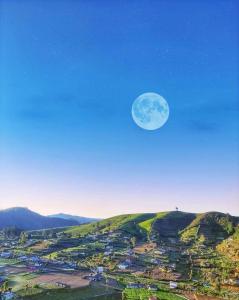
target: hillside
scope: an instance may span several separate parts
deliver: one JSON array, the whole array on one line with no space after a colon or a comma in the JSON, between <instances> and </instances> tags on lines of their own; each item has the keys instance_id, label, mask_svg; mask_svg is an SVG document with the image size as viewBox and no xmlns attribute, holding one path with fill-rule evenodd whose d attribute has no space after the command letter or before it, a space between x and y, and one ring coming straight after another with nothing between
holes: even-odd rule
<instances>
[{"instance_id":1,"label":"hillside","mask_svg":"<svg viewBox=\"0 0 239 300\"><path fill-rule=\"evenodd\" d=\"M151 213L131 214L121 215L89 223L95 219L83 218L82 222L88 221L87 224L79 225L80 216L73 219L74 216L63 214L54 215L59 217L50 216L46 217L31 211L26 208L17 207L0 211L0 229L13 226L25 230L38 230L50 228L65 227L72 226L64 231L74 237L84 236L90 234L113 232L120 232L141 239L159 240L171 238L175 238L186 243L202 242L206 244L220 244L222 241L232 237L233 245L237 243L237 231L236 227L239 223L239 218L218 212L210 212L199 214L189 213L178 211ZM229 245L231 240L227 240L227 245Z\"/></svg>"},{"instance_id":2,"label":"hillside","mask_svg":"<svg viewBox=\"0 0 239 300\"><path fill-rule=\"evenodd\" d=\"M141 238L157 239L174 238L181 239L182 242L194 242L199 240L206 243L218 243L227 238L234 233L235 228L239 221L239 218L217 212L211 212L200 214L189 213L177 211L173 211L169 212L150 213L140 214L132 214L122 215L89 224L71 227L65 231L72 236L83 236L89 234L112 232L119 231Z\"/></svg>"},{"instance_id":3,"label":"hillside","mask_svg":"<svg viewBox=\"0 0 239 300\"><path fill-rule=\"evenodd\" d=\"M60 218L61 219L68 220L72 220L76 221L80 224L93 223L91 222L99 221L100 219L84 217L80 216L72 215L63 213L59 213L57 214L49 215L48 217Z\"/></svg>"},{"instance_id":4,"label":"hillside","mask_svg":"<svg viewBox=\"0 0 239 300\"><path fill-rule=\"evenodd\" d=\"M187 242L200 241L207 244L210 243L218 243L225 239L234 233L235 228L239 221L239 218L218 212L206 212L208 213L198 214L196 217L191 223L191 224L184 229L181 233L181 240Z\"/></svg>"},{"instance_id":5,"label":"hillside","mask_svg":"<svg viewBox=\"0 0 239 300\"><path fill-rule=\"evenodd\" d=\"M153 218L156 214L147 213L145 214L130 214L122 215L106 219L95 223L78 226L76 226L67 230L66 232L73 235L74 236L92 234L99 232L102 233L112 231L121 231L132 235L141 236L144 234L143 229L138 225L141 223L149 219Z\"/></svg>"},{"instance_id":6,"label":"hillside","mask_svg":"<svg viewBox=\"0 0 239 300\"><path fill-rule=\"evenodd\" d=\"M178 237L180 231L184 229L186 227L195 219L196 215L196 214L191 213L187 213L178 211L173 211L175 212L169 212L156 218L152 225L151 231L159 237L163 238L174 237Z\"/></svg>"},{"instance_id":7,"label":"hillside","mask_svg":"<svg viewBox=\"0 0 239 300\"><path fill-rule=\"evenodd\" d=\"M2 229L8 227L16 227L23 230L27 230L40 229L71 226L78 224L78 222L73 220L65 220L60 218L46 217L36 213L26 208L18 207L14 207L16 208L12 208L0 211L0 229Z\"/></svg>"},{"instance_id":8,"label":"hillside","mask_svg":"<svg viewBox=\"0 0 239 300\"><path fill-rule=\"evenodd\" d=\"M229 258L230 259L235 262L235 261L239 262L239 226L237 226L234 233L228 238L223 241L217 246L217 250L222 254Z\"/></svg>"}]
</instances>

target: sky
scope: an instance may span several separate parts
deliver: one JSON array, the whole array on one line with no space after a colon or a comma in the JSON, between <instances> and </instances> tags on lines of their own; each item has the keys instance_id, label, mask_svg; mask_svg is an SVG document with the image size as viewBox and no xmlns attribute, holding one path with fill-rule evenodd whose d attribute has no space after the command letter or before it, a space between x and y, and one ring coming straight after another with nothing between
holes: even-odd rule
<instances>
[{"instance_id":1,"label":"sky","mask_svg":"<svg viewBox=\"0 0 239 300\"><path fill-rule=\"evenodd\" d=\"M180 210L193 212L220 211L239 216L239 58L238 11L239 5L237 1L193 1L177 0L161 1L147 0L127 1L95 0L85 1L81 0L37 1L0 0L0 209L16 206L24 206L43 214L62 212L92 217L106 217L124 213L143 212L154 212L172 210L177 206ZM166 124L158 130L148 131L136 126L131 115L132 102L144 92L154 92L164 96L170 108L170 115Z\"/></svg>"}]
</instances>

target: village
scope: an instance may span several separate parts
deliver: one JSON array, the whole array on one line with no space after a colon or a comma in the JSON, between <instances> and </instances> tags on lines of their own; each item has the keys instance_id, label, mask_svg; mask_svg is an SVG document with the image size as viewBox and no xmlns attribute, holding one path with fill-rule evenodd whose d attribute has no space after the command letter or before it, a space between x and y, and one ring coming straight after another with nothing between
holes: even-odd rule
<instances>
[{"instance_id":1,"label":"village","mask_svg":"<svg viewBox=\"0 0 239 300\"><path fill-rule=\"evenodd\" d=\"M7 240L2 239L0 246L0 282L2 291L1 300L22 299L36 299L37 295L49 291L74 289L78 291L80 296L81 291L88 291L94 295L113 295L114 299L122 295L126 299L138 299L140 293L147 299L193 299L195 293L205 293L217 296L216 289L220 284L220 294L231 299L238 299L239 281L233 273L229 279L226 275L223 283L215 278L218 257L213 250L202 245L188 247L171 238L159 241L137 241L135 237L118 231L94 234L87 234L81 237L73 237L62 231L56 232L48 231L23 233L20 237ZM159 298L149 298L154 296Z\"/></svg>"}]
</instances>

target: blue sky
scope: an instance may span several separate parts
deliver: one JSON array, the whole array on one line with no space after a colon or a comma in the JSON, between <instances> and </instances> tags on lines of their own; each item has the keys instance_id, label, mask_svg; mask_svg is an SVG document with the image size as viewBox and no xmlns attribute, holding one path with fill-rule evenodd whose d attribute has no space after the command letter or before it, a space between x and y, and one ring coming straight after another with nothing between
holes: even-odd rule
<instances>
[{"instance_id":1,"label":"blue sky","mask_svg":"<svg viewBox=\"0 0 239 300\"><path fill-rule=\"evenodd\" d=\"M0 127L1 163L1 208L13 206L26 206L45 214L60 211L102 217L126 212L171 210L178 206L181 210L192 211L219 210L239 215L239 189L237 185L239 177L239 117L238 5L236 1L52 1L10 1L0 0L0 32L1 36L0 51L0 90L1 104ZM169 102L170 116L166 125L160 129L152 132L142 130L132 121L131 106L134 99L144 92L157 92Z\"/></svg>"}]
</instances>

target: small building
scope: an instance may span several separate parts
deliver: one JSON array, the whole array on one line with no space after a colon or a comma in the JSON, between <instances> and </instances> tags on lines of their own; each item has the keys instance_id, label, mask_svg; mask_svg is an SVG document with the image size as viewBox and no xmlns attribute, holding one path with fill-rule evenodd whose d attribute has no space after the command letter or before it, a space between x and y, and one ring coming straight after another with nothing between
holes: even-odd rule
<instances>
[{"instance_id":1,"label":"small building","mask_svg":"<svg viewBox=\"0 0 239 300\"><path fill-rule=\"evenodd\" d=\"M1 284L5 281L6 277L4 276L0 276L0 284ZM0 297L0 299L1 299L1 298Z\"/></svg>"},{"instance_id":2,"label":"small building","mask_svg":"<svg viewBox=\"0 0 239 300\"><path fill-rule=\"evenodd\" d=\"M129 249L128 251L127 249L127 254L131 256L135 254L134 253L133 249Z\"/></svg>"},{"instance_id":3,"label":"small building","mask_svg":"<svg viewBox=\"0 0 239 300\"><path fill-rule=\"evenodd\" d=\"M234 284L238 286L239 286L239 278L237 278L234 280Z\"/></svg>"},{"instance_id":4,"label":"small building","mask_svg":"<svg viewBox=\"0 0 239 300\"><path fill-rule=\"evenodd\" d=\"M65 288L69 288L70 286L64 283L60 282L56 282L56 284L58 287Z\"/></svg>"},{"instance_id":5,"label":"small building","mask_svg":"<svg viewBox=\"0 0 239 300\"><path fill-rule=\"evenodd\" d=\"M131 258L127 258L125 261L125 263L129 265L129 266L133 264L132 259Z\"/></svg>"},{"instance_id":6,"label":"small building","mask_svg":"<svg viewBox=\"0 0 239 300\"><path fill-rule=\"evenodd\" d=\"M113 250L113 246L108 245L104 248L107 250Z\"/></svg>"},{"instance_id":7,"label":"small building","mask_svg":"<svg viewBox=\"0 0 239 300\"><path fill-rule=\"evenodd\" d=\"M176 269L176 265L177 264L173 263L169 265L170 268L174 270Z\"/></svg>"},{"instance_id":8,"label":"small building","mask_svg":"<svg viewBox=\"0 0 239 300\"><path fill-rule=\"evenodd\" d=\"M120 263L118 266L119 269L122 270L126 270L129 266L129 264L124 262L125 263Z\"/></svg>"},{"instance_id":9,"label":"small building","mask_svg":"<svg viewBox=\"0 0 239 300\"><path fill-rule=\"evenodd\" d=\"M34 262L37 261L41 260L40 259L40 257L35 255L34 255L30 257L30 260Z\"/></svg>"},{"instance_id":10,"label":"small building","mask_svg":"<svg viewBox=\"0 0 239 300\"><path fill-rule=\"evenodd\" d=\"M97 282L95 281L101 281L103 278L101 274L97 273L95 274L90 274L90 275L85 277L85 279L89 279L91 281Z\"/></svg>"},{"instance_id":11,"label":"small building","mask_svg":"<svg viewBox=\"0 0 239 300\"><path fill-rule=\"evenodd\" d=\"M98 268L97 266L97 272L99 273L103 273L104 271L104 267L103 266L99 266Z\"/></svg>"},{"instance_id":12,"label":"small building","mask_svg":"<svg viewBox=\"0 0 239 300\"><path fill-rule=\"evenodd\" d=\"M129 283L127 286L127 288L131 289L135 289L144 288L144 285L139 283Z\"/></svg>"},{"instance_id":13,"label":"small building","mask_svg":"<svg viewBox=\"0 0 239 300\"><path fill-rule=\"evenodd\" d=\"M149 261L153 264L161 265L159 264L161 264L161 260L156 258L153 258Z\"/></svg>"},{"instance_id":14,"label":"small building","mask_svg":"<svg viewBox=\"0 0 239 300\"><path fill-rule=\"evenodd\" d=\"M210 286L211 285L207 282L204 282L203 285L204 287L209 288Z\"/></svg>"},{"instance_id":15,"label":"small building","mask_svg":"<svg viewBox=\"0 0 239 300\"><path fill-rule=\"evenodd\" d=\"M170 289L176 289L178 285L177 282L171 281L170 280L169 285Z\"/></svg>"},{"instance_id":16,"label":"small building","mask_svg":"<svg viewBox=\"0 0 239 300\"><path fill-rule=\"evenodd\" d=\"M10 252L2 252L0 256L2 258L3 258L7 259L12 257L12 252L8 251Z\"/></svg>"},{"instance_id":17,"label":"small building","mask_svg":"<svg viewBox=\"0 0 239 300\"><path fill-rule=\"evenodd\" d=\"M19 255L19 260L23 262L27 260L29 258L25 255L21 255L20 257Z\"/></svg>"},{"instance_id":18,"label":"small building","mask_svg":"<svg viewBox=\"0 0 239 300\"><path fill-rule=\"evenodd\" d=\"M158 287L157 286L152 284L153 285L148 285L148 290L155 291L159 290L158 289Z\"/></svg>"}]
</instances>

